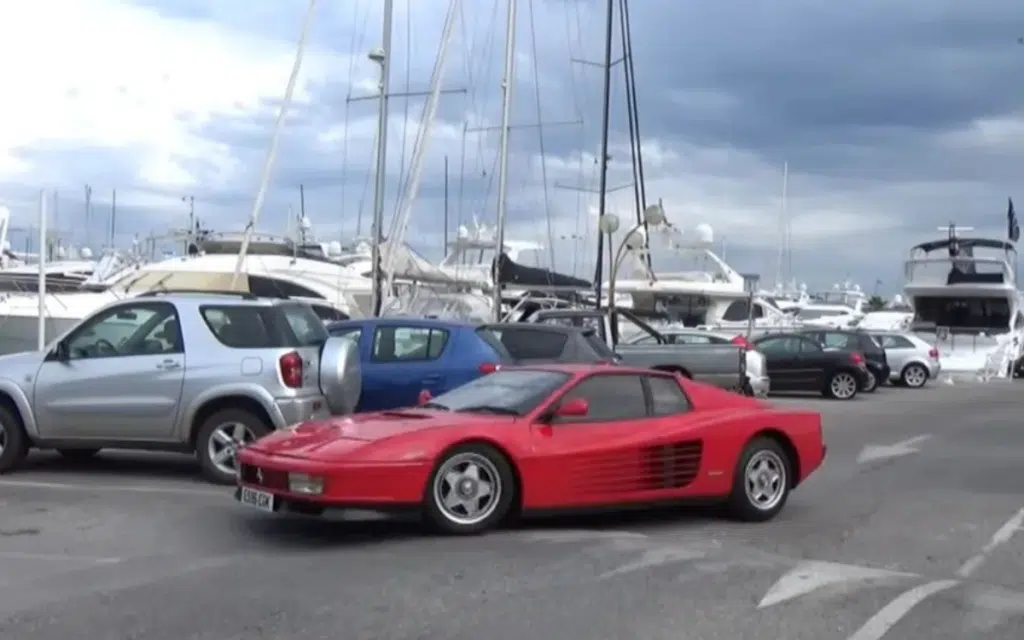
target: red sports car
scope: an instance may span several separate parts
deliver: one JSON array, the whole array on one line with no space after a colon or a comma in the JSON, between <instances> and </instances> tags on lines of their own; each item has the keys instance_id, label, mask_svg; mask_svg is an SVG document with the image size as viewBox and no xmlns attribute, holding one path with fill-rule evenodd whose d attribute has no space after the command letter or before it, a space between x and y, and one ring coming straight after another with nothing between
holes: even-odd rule
<instances>
[{"instance_id":1,"label":"red sports car","mask_svg":"<svg viewBox=\"0 0 1024 640\"><path fill-rule=\"evenodd\" d=\"M415 509L435 528L451 534L475 534L496 526L513 513L565 512L707 500L724 502L732 516L749 521L766 521L782 510L790 491L820 466L825 456L820 414L812 411L783 409L664 372L597 365L551 365L499 370L412 408L308 422L266 436L241 450L236 498L244 504L269 512L283 509L318 515L328 507L385 511Z\"/></svg>"}]
</instances>

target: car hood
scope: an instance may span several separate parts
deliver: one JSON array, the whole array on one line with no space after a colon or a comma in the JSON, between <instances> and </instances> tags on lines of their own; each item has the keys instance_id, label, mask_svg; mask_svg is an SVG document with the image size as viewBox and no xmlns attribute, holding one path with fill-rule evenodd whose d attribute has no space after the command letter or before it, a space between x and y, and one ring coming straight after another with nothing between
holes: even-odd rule
<instances>
[{"instance_id":1,"label":"car hood","mask_svg":"<svg viewBox=\"0 0 1024 640\"><path fill-rule=\"evenodd\" d=\"M14 353L0 356L0 369L3 373L1 375L5 375L9 376L13 373L21 373L20 369L29 368L34 373L37 367L42 363L44 356L44 352L34 351Z\"/></svg>"},{"instance_id":2,"label":"car hood","mask_svg":"<svg viewBox=\"0 0 1024 640\"><path fill-rule=\"evenodd\" d=\"M510 417L414 409L406 409L336 417L328 420L306 422L272 433L249 446L254 450L274 455L308 458L332 458L376 442L403 435L442 428L470 428L515 420Z\"/></svg>"}]
</instances>

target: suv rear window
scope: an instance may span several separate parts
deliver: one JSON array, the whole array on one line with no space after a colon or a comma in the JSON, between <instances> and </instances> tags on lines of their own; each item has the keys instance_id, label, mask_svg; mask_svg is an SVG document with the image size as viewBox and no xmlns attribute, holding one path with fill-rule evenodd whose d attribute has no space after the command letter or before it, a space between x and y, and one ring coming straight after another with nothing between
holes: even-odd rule
<instances>
[{"instance_id":1,"label":"suv rear window","mask_svg":"<svg viewBox=\"0 0 1024 640\"><path fill-rule=\"evenodd\" d=\"M248 305L208 305L200 307L200 314L213 335L224 345L233 348L250 349L316 346L326 341L328 334L320 319L307 305L286 304L267 307Z\"/></svg>"}]
</instances>

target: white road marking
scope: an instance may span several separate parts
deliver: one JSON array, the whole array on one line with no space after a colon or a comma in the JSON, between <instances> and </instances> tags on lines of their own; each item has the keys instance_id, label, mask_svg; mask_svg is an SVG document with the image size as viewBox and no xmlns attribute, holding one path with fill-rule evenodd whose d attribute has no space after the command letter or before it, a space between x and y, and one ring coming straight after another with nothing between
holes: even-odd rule
<instances>
[{"instance_id":1,"label":"white road marking","mask_svg":"<svg viewBox=\"0 0 1024 640\"><path fill-rule=\"evenodd\" d=\"M14 560L49 561L58 561L89 562L97 564L112 564L121 562L124 558L114 557L76 556L77 555L61 554L31 553L25 552L6 552L0 551L0 561L5 559Z\"/></svg>"},{"instance_id":2,"label":"white road marking","mask_svg":"<svg viewBox=\"0 0 1024 640\"><path fill-rule=\"evenodd\" d=\"M598 579L607 579L612 577L656 567L674 563L703 559L707 556L704 551L682 547L663 547L650 549L641 553L640 557L601 574Z\"/></svg>"},{"instance_id":3,"label":"white road marking","mask_svg":"<svg viewBox=\"0 0 1024 640\"><path fill-rule=\"evenodd\" d=\"M918 445L931 437L929 434L924 434L890 445L868 445L863 448L856 461L859 464L908 455L919 452Z\"/></svg>"},{"instance_id":4,"label":"white road marking","mask_svg":"<svg viewBox=\"0 0 1024 640\"><path fill-rule=\"evenodd\" d=\"M880 640L905 616L918 604L933 595L960 583L956 580L940 580L931 582L918 586L906 591L880 610L853 634L847 640Z\"/></svg>"},{"instance_id":5,"label":"white road marking","mask_svg":"<svg viewBox=\"0 0 1024 640\"><path fill-rule=\"evenodd\" d=\"M941 580L927 583L911 589L901 594L866 622L861 628L848 638L848 640L879 640L918 604L934 594L960 584L962 580ZM989 555L999 547L1011 540L1015 532L1024 528L1024 508L1022 508L997 530L988 543L976 554L967 560L955 574L961 579L966 579L981 567Z\"/></svg>"},{"instance_id":6,"label":"white road marking","mask_svg":"<svg viewBox=\"0 0 1024 640\"><path fill-rule=\"evenodd\" d=\"M758 610L806 595L828 586L858 582L879 581L885 582L917 577L915 574L836 563L815 561L806 561L799 564L773 584L758 605Z\"/></svg>"},{"instance_id":7,"label":"white road marking","mask_svg":"<svg viewBox=\"0 0 1024 640\"><path fill-rule=\"evenodd\" d=\"M967 578L977 570L991 553L1000 546L1010 541L1015 533L1024 527L1024 508L1022 508L996 531L988 543L976 554L970 558L961 566L956 575L961 578Z\"/></svg>"},{"instance_id":8,"label":"white road marking","mask_svg":"<svg viewBox=\"0 0 1024 640\"><path fill-rule=\"evenodd\" d=\"M0 480L0 487L86 492L121 492L147 494L198 495L210 497L231 497L230 488L219 489L211 488L207 489L191 487L184 487L149 485L123 485L59 482L32 481L24 480L6 480Z\"/></svg>"}]
</instances>

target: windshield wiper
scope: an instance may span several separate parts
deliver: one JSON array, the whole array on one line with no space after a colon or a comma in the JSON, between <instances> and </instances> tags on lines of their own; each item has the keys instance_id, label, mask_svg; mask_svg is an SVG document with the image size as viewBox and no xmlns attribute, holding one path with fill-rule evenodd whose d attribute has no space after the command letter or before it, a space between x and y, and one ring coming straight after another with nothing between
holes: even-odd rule
<instances>
[{"instance_id":1,"label":"windshield wiper","mask_svg":"<svg viewBox=\"0 0 1024 640\"><path fill-rule=\"evenodd\" d=\"M519 416L520 414L517 410L505 407L489 405L473 405L458 409L458 412L477 412L490 413L502 415Z\"/></svg>"},{"instance_id":2,"label":"windshield wiper","mask_svg":"<svg viewBox=\"0 0 1024 640\"><path fill-rule=\"evenodd\" d=\"M416 407L422 409L435 409L443 411L450 411L450 408L442 404L434 402L428 402Z\"/></svg>"}]
</instances>

